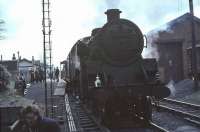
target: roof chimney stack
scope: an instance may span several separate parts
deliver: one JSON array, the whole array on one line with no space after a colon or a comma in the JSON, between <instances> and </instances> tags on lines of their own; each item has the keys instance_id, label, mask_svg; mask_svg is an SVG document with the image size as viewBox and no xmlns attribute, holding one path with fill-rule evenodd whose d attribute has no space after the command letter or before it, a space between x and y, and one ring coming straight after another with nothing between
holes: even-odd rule
<instances>
[{"instance_id":1,"label":"roof chimney stack","mask_svg":"<svg viewBox=\"0 0 200 132\"><path fill-rule=\"evenodd\" d=\"M107 16L107 21L108 23L114 21L119 20L120 19L120 15L121 11L118 9L108 9L105 13Z\"/></svg>"}]
</instances>

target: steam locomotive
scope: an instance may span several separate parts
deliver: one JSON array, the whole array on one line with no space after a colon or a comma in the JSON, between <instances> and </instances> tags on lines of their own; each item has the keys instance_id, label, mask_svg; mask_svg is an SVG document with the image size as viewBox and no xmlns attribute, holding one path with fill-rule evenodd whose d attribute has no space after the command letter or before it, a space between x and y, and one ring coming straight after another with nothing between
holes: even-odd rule
<instances>
[{"instance_id":1,"label":"steam locomotive","mask_svg":"<svg viewBox=\"0 0 200 132\"><path fill-rule=\"evenodd\" d=\"M120 18L121 11L118 9L110 9L105 12L107 16L107 23L100 28L93 29L91 36L83 38L77 41L69 53L65 67L68 79L68 92L71 92L80 97L80 98L98 119L102 123L108 126L127 124L134 125L148 124L152 117L152 97L159 99L169 96L170 90L161 82L157 76L158 72L157 63L155 58L143 59L141 55L144 45L144 38L142 33L138 26L129 20Z\"/></svg>"}]
</instances>

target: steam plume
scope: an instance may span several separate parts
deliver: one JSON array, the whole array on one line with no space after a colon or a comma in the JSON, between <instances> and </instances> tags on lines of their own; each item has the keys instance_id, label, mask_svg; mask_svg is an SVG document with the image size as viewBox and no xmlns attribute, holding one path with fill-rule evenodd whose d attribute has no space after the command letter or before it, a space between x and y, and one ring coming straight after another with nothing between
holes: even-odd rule
<instances>
[{"instance_id":1,"label":"steam plume","mask_svg":"<svg viewBox=\"0 0 200 132\"><path fill-rule=\"evenodd\" d=\"M165 86L168 87L170 89L172 97L173 96L175 96L176 92L174 84L174 81L172 80Z\"/></svg>"}]
</instances>

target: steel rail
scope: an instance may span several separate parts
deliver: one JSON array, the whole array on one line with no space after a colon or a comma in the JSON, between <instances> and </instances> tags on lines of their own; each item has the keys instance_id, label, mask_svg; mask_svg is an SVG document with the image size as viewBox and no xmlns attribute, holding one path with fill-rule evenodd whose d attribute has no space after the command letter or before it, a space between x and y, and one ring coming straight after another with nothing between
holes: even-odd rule
<instances>
[{"instance_id":1,"label":"steel rail","mask_svg":"<svg viewBox=\"0 0 200 132\"><path fill-rule=\"evenodd\" d=\"M176 114L177 115L182 116L180 117L184 117L184 119L196 125L196 126L200 126L200 116L193 115L189 113L177 110L176 110L172 108L167 107L163 105L159 105L158 107L163 110L168 111L169 111Z\"/></svg>"},{"instance_id":2,"label":"steel rail","mask_svg":"<svg viewBox=\"0 0 200 132\"><path fill-rule=\"evenodd\" d=\"M160 102L165 101L171 103L181 104L185 105L189 107L192 107L196 109L200 109L200 105L189 103L185 102L172 99L166 98L165 98Z\"/></svg>"},{"instance_id":3,"label":"steel rail","mask_svg":"<svg viewBox=\"0 0 200 132\"><path fill-rule=\"evenodd\" d=\"M160 132L170 132L164 128L163 128L160 126L159 126L156 124L152 122L150 122L150 126L155 129L156 129Z\"/></svg>"}]
</instances>

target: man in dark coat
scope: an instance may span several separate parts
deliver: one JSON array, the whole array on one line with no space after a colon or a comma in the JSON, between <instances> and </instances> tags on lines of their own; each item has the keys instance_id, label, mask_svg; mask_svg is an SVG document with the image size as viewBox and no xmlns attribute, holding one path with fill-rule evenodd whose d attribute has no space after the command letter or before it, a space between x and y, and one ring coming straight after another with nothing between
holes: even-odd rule
<instances>
[{"instance_id":1,"label":"man in dark coat","mask_svg":"<svg viewBox=\"0 0 200 132\"><path fill-rule=\"evenodd\" d=\"M55 120L45 117L41 117L39 113L38 109L32 106L29 106L25 108L21 111L21 119L17 121L20 123L14 123L17 125L12 126L11 130L13 131L11 132L60 132L60 129L58 124Z\"/></svg>"},{"instance_id":2,"label":"man in dark coat","mask_svg":"<svg viewBox=\"0 0 200 132\"><path fill-rule=\"evenodd\" d=\"M58 83L59 81L59 71L58 66L55 71L55 76L57 80Z\"/></svg>"}]
</instances>

